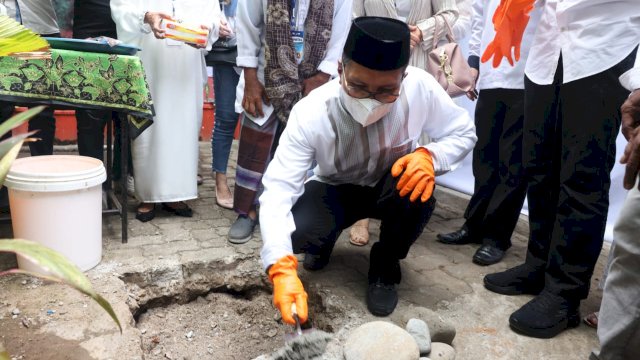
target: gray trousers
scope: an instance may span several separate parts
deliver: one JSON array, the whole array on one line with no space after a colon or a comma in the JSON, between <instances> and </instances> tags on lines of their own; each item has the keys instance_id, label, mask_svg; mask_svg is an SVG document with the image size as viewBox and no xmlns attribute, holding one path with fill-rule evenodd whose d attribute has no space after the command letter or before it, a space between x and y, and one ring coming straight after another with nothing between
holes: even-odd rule
<instances>
[{"instance_id":1,"label":"gray trousers","mask_svg":"<svg viewBox=\"0 0 640 360\"><path fill-rule=\"evenodd\" d=\"M615 245L612 249L612 259L604 290L602 302L598 319L598 335L601 346L599 354L592 354L591 359L615 360L640 359L640 237L637 233L640 229L640 192L636 185L628 194L614 229Z\"/></svg>"}]
</instances>

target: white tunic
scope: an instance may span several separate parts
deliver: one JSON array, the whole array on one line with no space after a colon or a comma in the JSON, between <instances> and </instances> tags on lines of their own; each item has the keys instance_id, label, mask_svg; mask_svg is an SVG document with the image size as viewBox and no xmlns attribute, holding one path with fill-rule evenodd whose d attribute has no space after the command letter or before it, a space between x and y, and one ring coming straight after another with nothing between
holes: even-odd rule
<instances>
[{"instance_id":1,"label":"white tunic","mask_svg":"<svg viewBox=\"0 0 640 360\"><path fill-rule=\"evenodd\" d=\"M291 209L304 190L304 177L315 158L317 162L312 179L335 184L350 183L373 187L381 177L381 170L388 172L395 159L414 150L418 146L418 140L423 131L434 141L425 146L433 156L436 174L441 174L456 168L476 143L475 127L467 112L455 104L433 77L421 69L409 67L401 89L401 95L388 115L364 129L346 113L340 101L341 86L338 78L315 90L293 107L286 127L281 137L275 155L263 177L264 192L260 198L260 222L263 245L261 256L265 269L283 256L292 253L291 235L296 228Z\"/></svg>"},{"instance_id":2,"label":"white tunic","mask_svg":"<svg viewBox=\"0 0 640 360\"><path fill-rule=\"evenodd\" d=\"M181 43L166 39L160 40L155 38L148 25L143 24L144 13L148 11L163 12L187 23L201 24L213 27L215 33L220 17L220 11L217 0L111 0L112 17L117 26L118 38L126 43L137 45L143 50L138 53L142 61L150 88L156 114L153 124L132 142L132 153L136 185L136 195L141 202L171 202L197 198L198 137L202 119L204 71L204 60L202 51Z\"/></svg>"}]
</instances>

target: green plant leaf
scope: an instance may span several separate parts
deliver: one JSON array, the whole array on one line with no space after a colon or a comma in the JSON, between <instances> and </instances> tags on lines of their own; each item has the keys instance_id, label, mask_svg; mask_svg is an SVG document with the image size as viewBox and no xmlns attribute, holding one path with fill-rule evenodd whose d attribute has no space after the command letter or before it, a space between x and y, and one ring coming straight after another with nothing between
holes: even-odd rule
<instances>
[{"instance_id":1,"label":"green plant leaf","mask_svg":"<svg viewBox=\"0 0 640 360\"><path fill-rule=\"evenodd\" d=\"M22 141L37 132L36 131L34 131L30 132L16 135L2 141L0 141L0 158L4 157L10 150L14 145L20 141Z\"/></svg>"},{"instance_id":2,"label":"green plant leaf","mask_svg":"<svg viewBox=\"0 0 640 360\"><path fill-rule=\"evenodd\" d=\"M9 354L8 353L4 348L2 343L0 341L0 360L10 360Z\"/></svg>"},{"instance_id":3,"label":"green plant leaf","mask_svg":"<svg viewBox=\"0 0 640 360\"><path fill-rule=\"evenodd\" d=\"M0 276L15 273L20 273L43 278L52 281L64 283L89 296L97 302L111 317L116 322L122 334L122 328L118 318L109 302L94 291L89 281L83 273L71 262L58 252L35 242L19 239L9 239L5 240L0 240L0 252L12 252L20 255L41 267L48 275L29 272L19 269L11 269L4 272L0 272Z\"/></svg>"},{"instance_id":4,"label":"green plant leaf","mask_svg":"<svg viewBox=\"0 0 640 360\"><path fill-rule=\"evenodd\" d=\"M23 139L17 142L0 160L0 185L4 184L5 179L10 168L13 162L16 158L19 152L24 141Z\"/></svg>"},{"instance_id":5,"label":"green plant leaf","mask_svg":"<svg viewBox=\"0 0 640 360\"><path fill-rule=\"evenodd\" d=\"M39 106L32 108L25 111L17 114L7 120L0 125L0 138L7 133L12 129L22 124L27 121L32 117L36 115L42 111L46 107L42 106Z\"/></svg>"}]
</instances>

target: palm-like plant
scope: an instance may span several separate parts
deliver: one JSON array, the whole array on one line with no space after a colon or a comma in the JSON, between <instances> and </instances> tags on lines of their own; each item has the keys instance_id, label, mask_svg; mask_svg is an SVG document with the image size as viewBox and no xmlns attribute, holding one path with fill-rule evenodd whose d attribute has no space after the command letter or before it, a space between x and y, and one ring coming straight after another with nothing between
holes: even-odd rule
<instances>
[{"instance_id":1,"label":"palm-like plant","mask_svg":"<svg viewBox=\"0 0 640 360\"><path fill-rule=\"evenodd\" d=\"M0 276L12 274L25 274L40 277L51 281L64 283L87 295L96 301L112 318L122 332L121 324L109 302L95 292L86 276L72 263L59 253L35 242L18 239L1 239L0 244L0 252L12 252L28 259L45 270L46 274L28 272L17 268L0 272ZM3 184L11 165L16 158L24 142L31 141L28 137L34 133L27 133L10 137L0 143L0 186ZM40 106L19 114L0 124L0 137L22 124L41 111L44 107ZM10 360L9 356L0 342L0 360Z\"/></svg>"}]
</instances>

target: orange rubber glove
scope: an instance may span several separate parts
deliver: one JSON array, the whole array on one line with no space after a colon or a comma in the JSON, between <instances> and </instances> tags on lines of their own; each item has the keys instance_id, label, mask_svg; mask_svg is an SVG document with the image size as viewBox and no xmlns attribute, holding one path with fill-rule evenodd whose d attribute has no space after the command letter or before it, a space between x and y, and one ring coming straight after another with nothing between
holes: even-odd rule
<instances>
[{"instance_id":1,"label":"orange rubber glove","mask_svg":"<svg viewBox=\"0 0 640 360\"><path fill-rule=\"evenodd\" d=\"M413 202L420 197L422 202L426 202L432 195L435 184L435 174L432 157L429 151L425 148L420 147L413 152L398 159L392 167L391 171L392 177L397 177L402 173L396 188L400 191L400 196L404 197L411 192L410 201Z\"/></svg>"},{"instance_id":2,"label":"orange rubber glove","mask_svg":"<svg viewBox=\"0 0 640 360\"><path fill-rule=\"evenodd\" d=\"M498 67L504 56L513 67L514 63L512 57L512 48L515 61L519 61L520 57L520 48L524 32L529 20L529 13L533 8L534 0L502 0L493 17L493 22L496 33L494 39L486 48L481 59L482 62L486 62L493 57L493 67Z\"/></svg>"},{"instance_id":3,"label":"orange rubber glove","mask_svg":"<svg viewBox=\"0 0 640 360\"><path fill-rule=\"evenodd\" d=\"M295 324L292 311L292 303L296 305L297 314L301 323L306 322L308 317L307 295L301 282L297 275L297 269L298 261L294 255L288 255L281 258L269 268L268 274L270 279L273 283L274 287L273 304L280 310L283 321L294 326Z\"/></svg>"}]
</instances>

